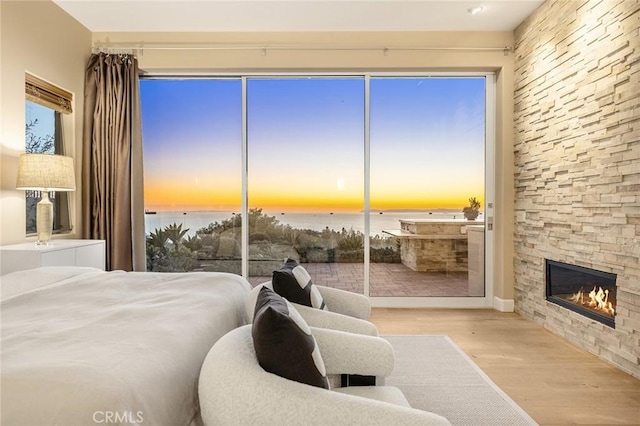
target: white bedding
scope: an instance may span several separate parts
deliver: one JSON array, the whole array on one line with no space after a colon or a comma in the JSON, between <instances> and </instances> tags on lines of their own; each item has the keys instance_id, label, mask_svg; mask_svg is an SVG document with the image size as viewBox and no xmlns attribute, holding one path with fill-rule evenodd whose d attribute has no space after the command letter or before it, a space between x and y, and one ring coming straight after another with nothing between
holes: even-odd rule
<instances>
[{"instance_id":1,"label":"white bedding","mask_svg":"<svg viewBox=\"0 0 640 426\"><path fill-rule=\"evenodd\" d=\"M2 292L1 311L1 424L6 425L79 425L102 424L187 425L198 420L197 382L202 362L214 342L228 331L246 323L244 304L251 287L241 276L223 273L159 273L105 272L89 268L63 267L23 271L3 276L0 285Z\"/></svg>"}]
</instances>

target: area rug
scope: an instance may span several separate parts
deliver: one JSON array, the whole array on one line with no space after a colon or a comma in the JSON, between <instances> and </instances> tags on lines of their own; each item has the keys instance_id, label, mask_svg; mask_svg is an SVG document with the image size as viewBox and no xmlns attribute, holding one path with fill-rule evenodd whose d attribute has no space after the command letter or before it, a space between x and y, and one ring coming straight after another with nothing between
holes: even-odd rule
<instances>
[{"instance_id":1,"label":"area rug","mask_svg":"<svg viewBox=\"0 0 640 426\"><path fill-rule=\"evenodd\" d=\"M382 336L391 343L395 351L396 359L394 370L386 379L385 384L400 388L412 407L436 413L445 417L454 425L495 426L536 425L535 421L497 386L489 378L447 335L418 335L416 336Z\"/></svg>"}]
</instances>

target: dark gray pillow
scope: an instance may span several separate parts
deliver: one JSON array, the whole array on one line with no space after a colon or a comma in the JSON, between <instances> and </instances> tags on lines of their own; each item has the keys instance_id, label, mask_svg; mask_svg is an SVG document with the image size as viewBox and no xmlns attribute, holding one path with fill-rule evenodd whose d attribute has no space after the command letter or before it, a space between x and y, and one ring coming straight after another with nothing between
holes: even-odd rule
<instances>
[{"instance_id":1,"label":"dark gray pillow","mask_svg":"<svg viewBox=\"0 0 640 426\"><path fill-rule=\"evenodd\" d=\"M310 276L304 267L298 264L295 260L288 258L282 266L277 270L273 271L272 280L272 284L274 291L286 299L290 302L312 307L323 310L328 310L320 293L317 288L313 284Z\"/></svg>"},{"instance_id":2,"label":"dark gray pillow","mask_svg":"<svg viewBox=\"0 0 640 426\"><path fill-rule=\"evenodd\" d=\"M292 305L280 296L264 286L258 294L252 328L252 336L258 362L264 370L288 379L318 387L329 389L325 367L318 347L309 327Z\"/></svg>"}]
</instances>

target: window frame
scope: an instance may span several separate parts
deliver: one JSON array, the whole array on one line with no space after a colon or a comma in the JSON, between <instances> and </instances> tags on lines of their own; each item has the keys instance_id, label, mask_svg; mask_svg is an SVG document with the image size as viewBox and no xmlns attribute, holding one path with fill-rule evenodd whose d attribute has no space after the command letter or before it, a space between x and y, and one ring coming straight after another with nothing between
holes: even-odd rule
<instances>
[{"instance_id":1,"label":"window frame","mask_svg":"<svg viewBox=\"0 0 640 426\"><path fill-rule=\"evenodd\" d=\"M369 238L365 238L364 257L364 295L370 298L373 307L438 307L461 308L485 308L494 306L494 230L495 182L496 104L496 73L491 71L478 71L404 72L400 71L364 72L316 72L230 73L213 73L190 75L181 73L171 74L150 74L142 78L163 79L196 78L240 78L242 82L242 135L243 177L241 245L242 257L242 276L248 279L248 265L249 259L248 246L249 236L248 217L249 213L247 179L248 174L247 151L247 80L253 79L286 78L338 78L359 77L365 79L365 135L364 162L365 173L364 186L365 206L364 211L365 235L370 235L370 137L369 130L370 110L370 79L382 77L412 78L455 77L485 77L485 219L485 292L483 297L369 297L369 284L370 245Z\"/></svg>"},{"instance_id":2,"label":"window frame","mask_svg":"<svg viewBox=\"0 0 640 426\"><path fill-rule=\"evenodd\" d=\"M29 102L36 104L54 111L54 127L53 131L54 145L53 154L68 155L65 140L66 131L65 121L69 121L63 115L71 115L73 111L73 94L32 74L25 72L25 111ZM67 192L50 192L54 213L53 234L65 234L73 231L72 217L71 213L72 209L70 197ZM28 208L28 198L41 198L40 191L26 191L25 196L26 209L25 214L25 233L27 237L35 236L38 232L29 229L28 222L29 217ZM25 153L26 149L26 125L25 127Z\"/></svg>"}]
</instances>

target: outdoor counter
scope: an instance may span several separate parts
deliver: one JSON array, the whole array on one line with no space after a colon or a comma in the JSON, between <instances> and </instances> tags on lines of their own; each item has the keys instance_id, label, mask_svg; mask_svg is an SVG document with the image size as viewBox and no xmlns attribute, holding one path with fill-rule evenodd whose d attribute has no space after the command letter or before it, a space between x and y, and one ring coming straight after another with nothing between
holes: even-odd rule
<instances>
[{"instance_id":1,"label":"outdoor counter","mask_svg":"<svg viewBox=\"0 0 640 426\"><path fill-rule=\"evenodd\" d=\"M400 241L401 259L402 264L416 271L423 272L467 272L469 268L469 248L467 228L472 227L476 230L484 225L483 221L458 220L454 219L445 220L417 219L400 219L401 230L386 230L382 232L396 237ZM470 256L475 259L476 255Z\"/></svg>"}]
</instances>

